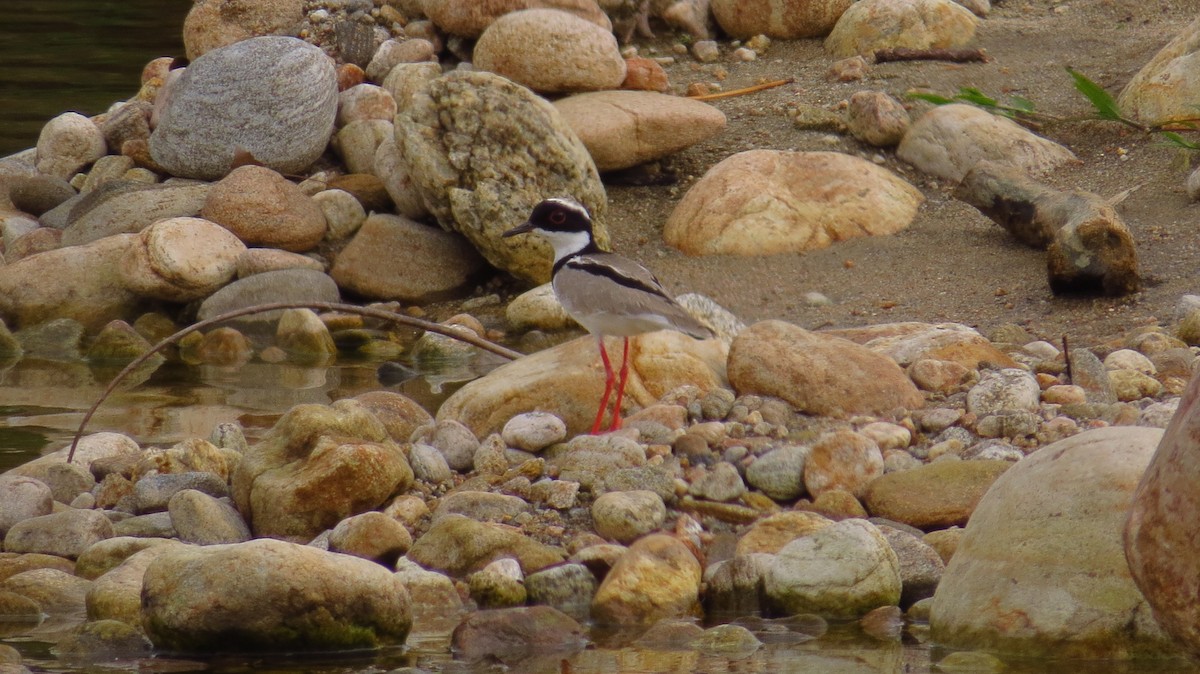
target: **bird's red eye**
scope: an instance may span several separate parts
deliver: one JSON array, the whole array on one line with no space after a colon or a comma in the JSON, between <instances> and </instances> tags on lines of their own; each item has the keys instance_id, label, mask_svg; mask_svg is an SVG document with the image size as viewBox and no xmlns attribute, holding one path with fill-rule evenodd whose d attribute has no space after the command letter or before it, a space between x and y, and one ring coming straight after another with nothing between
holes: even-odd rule
<instances>
[{"instance_id":1,"label":"bird's red eye","mask_svg":"<svg viewBox=\"0 0 1200 674\"><path fill-rule=\"evenodd\" d=\"M552 212L549 216L549 221L553 224L557 225L561 225L565 223L566 217L565 213L561 210L557 210Z\"/></svg>"}]
</instances>

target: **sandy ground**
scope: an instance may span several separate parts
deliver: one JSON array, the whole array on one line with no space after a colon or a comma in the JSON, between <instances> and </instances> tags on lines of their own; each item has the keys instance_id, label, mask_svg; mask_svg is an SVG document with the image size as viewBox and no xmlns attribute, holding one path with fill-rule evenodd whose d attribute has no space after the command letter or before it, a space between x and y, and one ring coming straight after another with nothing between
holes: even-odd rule
<instances>
[{"instance_id":1,"label":"sandy ground","mask_svg":"<svg viewBox=\"0 0 1200 674\"><path fill-rule=\"evenodd\" d=\"M865 81L832 83L824 77L833 59L825 53L820 40L775 41L765 55L748 64L722 57L726 90L791 76L795 83L769 91L714 102L729 118L725 132L672 158L665 165L680 177L675 186L609 186L609 225L616 250L649 265L673 292L695 291L708 295L748 322L775 317L809 328L858 326L897 321L954 321L977 327L986 335L1002 324L1019 324L1037 337L1057 341L1066 333L1075 344L1094 344L1150 324L1173 325L1180 296L1200 292L1200 206L1189 202L1183 187L1191 163L1200 158L1117 124L1087 121L1052 125L1042 134L1073 149L1083 164L1047 175L1044 182L1060 188L1090 190L1107 198L1134 188L1117 209L1136 237L1144 289L1126 297L1057 297L1048 290L1044 252L1023 247L976 210L950 197L951 186L919 173L893 156L844 136L795 129L787 111L797 103L831 108L860 89L882 90L899 97L916 87L950 95L963 86L974 86L994 96L1017 94L1032 100L1039 110L1065 116L1087 116L1091 106L1074 88L1064 66L1073 66L1116 95L1138 68L1197 15L1197 0L998 0L975 39L995 60L984 64L929 62L888 63L872 66ZM757 148L841 151L870 158L880 155L885 165L917 185L928 198L912 225L896 235L838 243L822 251L766 257L687 257L663 244L661 229L678 200L707 169L730 154ZM715 81L711 68L683 59L667 68L673 85ZM634 40L643 55L669 54L673 39ZM805 302L806 292L824 293L833 304L818 307Z\"/></svg>"}]
</instances>

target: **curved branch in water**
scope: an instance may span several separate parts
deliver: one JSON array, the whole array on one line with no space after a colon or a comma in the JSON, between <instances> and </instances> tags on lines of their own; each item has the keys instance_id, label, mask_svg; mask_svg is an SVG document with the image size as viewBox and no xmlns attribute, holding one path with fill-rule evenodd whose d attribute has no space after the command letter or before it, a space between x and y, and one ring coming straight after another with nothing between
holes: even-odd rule
<instances>
[{"instance_id":1,"label":"curved branch in water","mask_svg":"<svg viewBox=\"0 0 1200 674\"><path fill-rule=\"evenodd\" d=\"M234 318L273 310L306 308L315 310L351 313L401 324L435 333L464 342L511 360L519 358L522 354L470 333L465 333L437 323L384 310L330 302L282 302L257 305L227 312L198 322L180 330L158 342L147 352L136 358L117 374L85 414L73 438L66 462L71 463L80 440L91 418L101 405L127 376L151 357L188 334Z\"/></svg>"}]
</instances>

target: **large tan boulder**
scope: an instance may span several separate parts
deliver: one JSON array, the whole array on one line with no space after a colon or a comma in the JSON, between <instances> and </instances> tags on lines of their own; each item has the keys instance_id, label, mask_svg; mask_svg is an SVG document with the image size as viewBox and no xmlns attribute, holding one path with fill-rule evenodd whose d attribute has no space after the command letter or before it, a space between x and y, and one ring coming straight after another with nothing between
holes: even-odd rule
<instances>
[{"instance_id":1,"label":"large tan boulder","mask_svg":"<svg viewBox=\"0 0 1200 674\"><path fill-rule=\"evenodd\" d=\"M930 621L934 640L952 648L993 651L1029 657L1096 659L1162 655L1174 650L1168 637L1154 621L1146 601L1133 582L1119 535L1138 481L1163 433L1157 428L1111 427L1091 430L1048 445L1015 464L995 482L974 511L933 599ZM1170 558L1180 561L1191 556L1174 552Z\"/></svg>"},{"instance_id":2,"label":"large tan boulder","mask_svg":"<svg viewBox=\"0 0 1200 674\"><path fill-rule=\"evenodd\" d=\"M619 87L626 75L626 63L622 57L615 37L610 31L572 14L554 9L528 9L501 16L486 29L475 44L472 61L477 68L498 74L536 91L552 93L601 90Z\"/></svg>"},{"instance_id":3,"label":"large tan boulder","mask_svg":"<svg viewBox=\"0 0 1200 674\"><path fill-rule=\"evenodd\" d=\"M689 255L729 254L740 255L764 255L801 252L825 247L842 240L864 236L891 234L908 226L924 198L917 189L889 171L860 158L836 152L799 152L768 150L751 150L723 159L692 186L673 211L664 228L665 242Z\"/></svg>"},{"instance_id":4,"label":"large tan boulder","mask_svg":"<svg viewBox=\"0 0 1200 674\"><path fill-rule=\"evenodd\" d=\"M871 55L878 49L901 47L918 49L962 47L973 39L979 20L967 9L952 0L862 0L849 6L840 17L825 41L825 50L839 59L859 55Z\"/></svg>"},{"instance_id":5,"label":"large tan boulder","mask_svg":"<svg viewBox=\"0 0 1200 674\"><path fill-rule=\"evenodd\" d=\"M1197 116L1196 104L1200 97L1200 18L1186 27L1135 74L1122 90L1117 99L1118 106L1123 114L1147 124L1162 124L1175 120L1194 120Z\"/></svg>"}]
</instances>

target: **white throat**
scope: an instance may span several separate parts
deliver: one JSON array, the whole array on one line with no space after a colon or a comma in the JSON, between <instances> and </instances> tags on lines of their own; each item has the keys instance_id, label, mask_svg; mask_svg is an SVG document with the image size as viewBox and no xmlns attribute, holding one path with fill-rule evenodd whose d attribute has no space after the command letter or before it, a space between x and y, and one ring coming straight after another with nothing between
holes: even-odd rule
<instances>
[{"instance_id":1,"label":"white throat","mask_svg":"<svg viewBox=\"0 0 1200 674\"><path fill-rule=\"evenodd\" d=\"M579 231L573 232L549 231L540 228L538 232L550 243L554 250L554 259L556 263L565 258L576 254L588 247L591 242L591 237L587 232Z\"/></svg>"}]
</instances>

